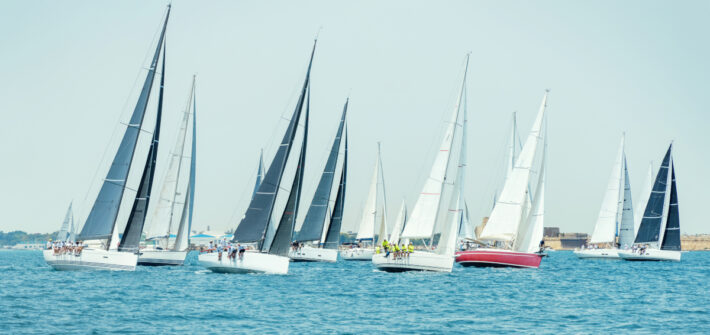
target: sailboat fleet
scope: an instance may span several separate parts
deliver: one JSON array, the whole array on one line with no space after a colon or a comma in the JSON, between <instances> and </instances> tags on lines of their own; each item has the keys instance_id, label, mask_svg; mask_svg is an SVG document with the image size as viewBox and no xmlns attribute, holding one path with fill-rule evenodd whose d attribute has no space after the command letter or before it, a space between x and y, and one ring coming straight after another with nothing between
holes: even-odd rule
<instances>
[{"instance_id":1,"label":"sailboat fleet","mask_svg":"<svg viewBox=\"0 0 710 335\"><path fill-rule=\"evenodd\" d=\"M547 147L547 91L527 137L520 149L514 113L505 180L487 221L480 231L472 227L465 198L468 142L467 77L469 58L467 54L456 101L428 175L410 212L403 200L393 223L387 222L387 200L381 150L378 142L375 163L354 244L340 251L340 236L345 208L348 164L348 140L347 117L349 98L345 101L323 169L310 202L302 202L309 132L311 77L317 38L311 51L305 77L287 127L269 165L265 165L262 152L252 197L230 240L199 254L199 264L214 272L288 274L291 261L335 262L339 259L370 261L376 269L387 272L418 271L451 272L455 263L465 266L538 268L545 256L543 240ZM183 265L190 250L196 180L196 80L194 76L185 108L181 113L176 142L164 168L157 163L165 85L165 37L171 9L168 5L154 53L135 107L90 211L78 235L74 232L74 216L71 203L56 239L72 243L71 252L59 252L56 247L43 251L45 262L56 270L135 270L137 265ZM680 227L675 173L671 144L656 174L649 168L648 180L634 212L623 135L590 242L590 246L573 252L580 258L609 258L639 261L680 260ZM160 76L154 125L151 131L144 130L144 122L158 72ZM145 148L138 148L140 135L151 136ZM141 176L137 188L128 185L129 176ZM120 222L120 210L129 210L126 222ZM159 167L165 171L158 183L154 174ZM158 196L153 196L153 184L161 187ZM147 148L147 156L134 155Z\"/></svg>"}]
</instances>

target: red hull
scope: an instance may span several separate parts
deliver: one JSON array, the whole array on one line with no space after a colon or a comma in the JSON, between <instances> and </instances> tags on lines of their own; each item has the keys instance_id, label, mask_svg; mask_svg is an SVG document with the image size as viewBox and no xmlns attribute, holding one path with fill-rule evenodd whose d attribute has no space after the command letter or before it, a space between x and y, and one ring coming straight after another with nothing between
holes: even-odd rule
<instances>
[{"instance_id":1,"label":"red hull","mask_svg":"<svg viewBox=\"0 0 710 335\"><path fill-rule=\"evenodd\" d=\"M502 250L477 250L457 252L455 261L463 266L490 267L513 267L534 268L538 268L541 262L543 256L541 254L533 253L514 252Z\"/></svg>"}]
</instances>

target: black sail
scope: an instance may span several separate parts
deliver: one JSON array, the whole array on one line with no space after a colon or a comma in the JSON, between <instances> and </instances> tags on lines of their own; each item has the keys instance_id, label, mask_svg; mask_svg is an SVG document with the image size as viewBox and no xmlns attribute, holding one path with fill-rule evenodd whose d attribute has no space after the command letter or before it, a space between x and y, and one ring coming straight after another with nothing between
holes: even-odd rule
<instances>
[{"instance_id":1,"label":"black sail","mask_svg":"<svg viewBox=\"0 0 710 335\"><path fill-rule=\"evenodd\" d=\"M663 241L661 247L662 250L681 250L681 239L679 219L678 203L674 167L674 163L671 163L671 178L672 178L670 194L670 201L666 226Z\"/></svg>"},{"instance_id":2,"label":"black sail","mask_svg":"<svg viewBox=\"0 0 710 335\"><path fill-rule=\"evenodd\" d=\"M101 239L110 238L115 224L136 146L153 84L157 63L164 39L170 11L169 4L158 43L139 97L129 122L105 179L80 234L76 239L80 240Z\"/></svg>"},{"instance_id":3,"label":"black sail","mask_svg":"<svg viewBox=\"0 0 710 335\"><path fill-rule=\"evenodd\" d=\"M286 257L288 256L295 226L300 200L305 165L309 119L309 103L307 103L306 108L303 139L294 179L290 191L288 199L272 242L268 249L268 253Z\"/></svg>"},{"instance_id":4,"label":"black sail","mask_svg":"<svg viewBox=\"0 0 710 335\"><path fill-rule=\"evenodd\" d=\"M334 178L340 146L345 120L347 110L348 102L346 101L339 124L338 129L325 166L311 203L300 230L296 236L295 241L312 241L316 240L320 241L323 230L327 212L329 208L330 196L333 185Z\"/></svg>"},{"instance_id":5,"label":"black sail","mask_svg":"<svg viewBox=\"0 0 710 335\"><path fill-rule=\"evenodd\" d=\"M309 85L310 74L316 43L314 43L306 75L297 105L281 143L257 191L254 195L244 216L236 230L232 241L245 243L252 242L261 242L264 238L267 226L271 219L273 209L282 177L292 145L295 136L300 115L303 108L306 92Z\"/></svg>"},{"instance_id":6,"label":"black sail","mask_svg":"<svg viewBox=\"0 0 710 335\"><path fill-rule=\"evenodd\" d=\"M333 211L327 233L324 245L324 248L331 249L337 249L339 245L341 228L344 209L347 173L347 158L348 150L347 133L346 131L344 149L344 157L342 170L338 189Z\"/></svg>"},{"instance_id":7,"label":"black sail","mask_svg":"<svg viewBox=\"0 0 710 335\"><path fill-rule=\"evenodd\" d=\"M644 243L659 242L660 233L663 217L663 212L665 205L665 200L671 153L671 146L667 151L660 167L655 181L641 222L634 243Z\"/></svg>"},{"instance_id":8,"label":"black sail","mask_svg":"<svg viewBox=\"0 0 710 335\"><path fill-rule=\"evenodd\" d=\"M156 122L148 155L130 215L119 245L119 251L137 251L138 249L147 213L155 171L156 160L157 158L162 111L164 90L165 70L165 45L164 43L159 95Z\"/></svg>"}]
</instances>

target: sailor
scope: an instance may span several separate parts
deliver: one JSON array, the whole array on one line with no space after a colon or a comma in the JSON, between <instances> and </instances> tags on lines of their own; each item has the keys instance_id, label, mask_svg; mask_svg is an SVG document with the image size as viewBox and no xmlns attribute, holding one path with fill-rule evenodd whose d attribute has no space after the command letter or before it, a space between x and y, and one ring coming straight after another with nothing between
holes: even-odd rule
<instances>
[{"instance_id":1,"label":"sailor","mask_svg":"<svg viewBox=\"0 0 710 335\"><path fill-rule=\"evenodd\" d=\"M408 246L408 254L410 254L414 252L414 248L412 242L410 242Z\"/></svg>"},{"instance_id":2,"label":"sailor","mask_svg":"<svg viewBox=\"0 0 710 335\"><path fill-rule=\"evenodd\" d=\"M46 244L46 249L52 249L52 239L49 239Z\"/></svg>"},{"instance_id":3,"label":"sailor","mask_svg":"<svg viewBox=\"0 0 710 335\"><path fill-rule=\"evenodd\" d=\"M383 249L385 250L389 250L389 244L387 240L385 238L382 243Z\"/></svg>"},{"instance_id":4,"label":"sailor","mask_svg":"<svg viewBox=\"0 0 710 335\"><path fill-rule=\"evenodd\" d=\"M380 248L381 247L377 246L375 248L375 253L378 254L380 253Z\"/></svg>"},{"instance_id":5,"label":"sailor","mask_svg":"<svg viewBox=\"0 0 710 335\"><path fill-rule=\"evenodd\" d=\"M242 259L243 259L245 251L245 249L243 245L237 244L239 256L240 261Z\"/></svg>"}]
</instances>

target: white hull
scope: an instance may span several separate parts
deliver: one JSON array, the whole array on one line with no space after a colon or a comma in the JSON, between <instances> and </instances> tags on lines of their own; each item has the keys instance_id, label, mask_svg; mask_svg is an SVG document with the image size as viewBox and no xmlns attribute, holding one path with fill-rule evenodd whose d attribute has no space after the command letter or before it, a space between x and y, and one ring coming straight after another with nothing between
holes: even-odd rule
<instances>
[{"instance_id":1,"label":"white hull","mask_svg":"<svg viewBox=\"0 0 710 335\"><path fill-rule=\"evenodd\" d=\"M43 256L48 265L57 270L64 271L87 270L115 270L134 271L138 260L138 255L130 252L107 251L102 249L84 249L78 257L73 253L55 254L53 250L43 250Z\"/></svg>"},{"instance_id":2,"label":"white hull","mask_svg":"<svg viewBox=\"0 0 710 335\"><path fill-rule=\"evenodd\" d=\"M581 250L575 250L574 253L578 258L583 259L619 259L618 249L583 249Z\"/></svg>"},{"instance_id":3,"label":"white hull","mask_svg":"<svg viewBox=\"0 0 710 335\"><path fill-rule=\"evenodd\" d=\"M289 258L265 253L248 251L244 253L242 258L229 259L226 252L223 252L221 259L218 259L218 252L199 254L198 259L201 265L214 272L223 273L256 273L279 274L287 274L289 266Z\"/></svg>"},{"instance_id":4,"label":"white hull","mask_svg":"<svg viewBox=\"0 0 710 335\"><path fill-rule=\"evenodd\" d=\"M392 253L389 257L385 257L386 253L375 254L372 258L372 262L379 270L391 272L414 271L424 271L447 272L451 272L453 267L454 259L454 255L441 255L431 252L416 251L407 256L395 260Z\"/></svg>"},{"instance_id":5,"label":"white hull","mask_svg":"<svg viewBox=\"0 0 710 335\"><path fill-rule=\"evenodd\" d=\"M340 255L343 260L358 260L367 261L372 260L374 253L374 248L353 248L351 249L347 249L340 252Z\"/></svg>"},{"instance_id":6,"label":"white hull","mask_svg":"<svg viewBox=\"0 0 710 335\"><path fill-rule=\"evenodd\" d=\"M681 261L681 251L664 250L652 249L647 249L642 256L639 252L623 251L618 252L620 258L625 260L634 261Z\"/></svg>"},{"instance_id":7,"label":"white hull","mask_svg":"<svg viewBox=\"0 0 710 335\"><path fill-rule=\"evenodd\" d=\"M157 266L179 266L183 265L187 255L189 251L179 251L157 250L144 250L140 252L138 260L138 265Z\"/></svg>"},{"instance_id":8,"label":"white hull","mask_svg":"<svg viewBox=\"0 0 710 335\"><path fill-rule=\"evenodd\" d=\"M304 246L294 251L292 249L289 253L289 258L294 261L326 262L336 262L337 260L338 253L337 249L316 248L308 246Z\"/></svg>"}]
</instances>

